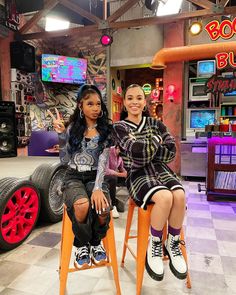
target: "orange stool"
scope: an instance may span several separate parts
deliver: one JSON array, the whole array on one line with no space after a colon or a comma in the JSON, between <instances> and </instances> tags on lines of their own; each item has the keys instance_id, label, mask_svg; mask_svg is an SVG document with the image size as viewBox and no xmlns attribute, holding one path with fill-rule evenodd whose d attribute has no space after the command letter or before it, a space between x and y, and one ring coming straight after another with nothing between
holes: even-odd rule
<instances>
[{"instance_id":1,"label":"orange stool","mask_svg":"<svg viewBox=\"0 0 236 295\"><path fill-rule=\"evenodd\" d=\"M72 229L72 224L69 218L65 206L64 208L62 226L62 235L61 244L60 263L59 267L60 279L60 295L64 295L65 293L67 278L69 272L81 271L75 268L69 268L70 261L74 236ZM91 269L99 267L108 266L112 267L115 283L116 285L117 295L121 294L118 271L118 265L116 251L114 233L113 219L111 216L111 220L109 225L109 229L106 236L103 240L103 244L107 254L108 260L104 265L100 266L96 266L94 265L90 267Z\"/></svg>"},{"instance_id":2,"label":"orange stool","mask_svg":"<svg viewBox=\"0 0 236 295\"><path fill-rule=\"evenodd\" d=\"M150 216L153 205L148 205L146 210L142 210L144 209L138 207L130 197L129 203L127 219L125 235L125 239L124 241L122 259L121 266L124 266L124 264L126 253L127 248L136 260L136 293L137 295L141 294L141 290L142 286L144 270L146 254L148 243L149 232L150 224ZM134 210L136 206L138 209L138 217L137 236L130 236L130 231ZM128 244L128 240L133 238L137 238L137 252L135 253ZM187 256L186 249L182 244L181 246L182 254L187 264ZM191 283L190 276L188 271L186 283L187 288L191 288ZM165 224L163 235L163 244L167 237L167 227ZM181 230L181 240L184 240L183 230ZM164 258L167 259L169 258Z\"/></svg>"}]
</instances>

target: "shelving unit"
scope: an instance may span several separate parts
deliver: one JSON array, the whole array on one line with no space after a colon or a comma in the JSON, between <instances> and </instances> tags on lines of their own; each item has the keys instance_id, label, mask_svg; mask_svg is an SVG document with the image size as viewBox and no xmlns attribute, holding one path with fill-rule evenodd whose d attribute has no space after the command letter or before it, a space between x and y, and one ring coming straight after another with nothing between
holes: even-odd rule
<instances>
[{"instance_id":1,"label":"shelving unit","mask_svg":"<svg viewBox=\"0 0 236 295\"><path fill-rule=\"evenodd\" d=\"M223 119L229 118L229 120L236 120L236 99L235 102L222 102L220 110L220 117L225 118Z\"/></svg>"},{"instance_id":2,"label":"shelving unit","mask_svg":"<svg viewBox=\"0 0 236 295\"><path fill-rule=\"evenodd\" d=\"M207 200L212 201L218 198L236 198L236 138L230 137L213 137L208 139L208 158L207 181Z\"/></svg>"}]
</instances>

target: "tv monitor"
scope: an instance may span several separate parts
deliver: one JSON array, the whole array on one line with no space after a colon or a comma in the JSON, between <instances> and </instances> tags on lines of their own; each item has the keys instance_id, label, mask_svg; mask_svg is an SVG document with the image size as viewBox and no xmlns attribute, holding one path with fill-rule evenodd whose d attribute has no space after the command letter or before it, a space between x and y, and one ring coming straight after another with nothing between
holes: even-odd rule
<instances>
[{"instance_id":1,"label":"tv monitor","mask_svg":"<svg viewBox=\"0 0 236 295\"><path fill-rule=\"evenodd\" d=\"M190 110L189 119L189 127L192 129L198 129L205 128L205 125L211 125L215 123L216 115L216 111L214 110L208 110L210 109L202 110L197 109L195 110Z\"/></svg>"},{"instance_id":2,"label":"tv monitor","mask_svg":"<svg viewBox=\"0 0 236 295\"><path fill-rule=\"evenodd\" d=\"M216 73L216 65L215 60L202 60L197 62L197 76L200 77L210 77Z\"/></svg>"},{"instance_id":3,"label":"tv monitor","mask_svg":"<svg viewBox=\"0 0 236 295\"><path fill-rule=\"evenodd\" d=\"M46 54L42 54L41 69L42 81L47 82L65 83L72 84L82 84L86 82L87 60L82 58L71 57L58 55Z\"/></svg>"}]
</instances>

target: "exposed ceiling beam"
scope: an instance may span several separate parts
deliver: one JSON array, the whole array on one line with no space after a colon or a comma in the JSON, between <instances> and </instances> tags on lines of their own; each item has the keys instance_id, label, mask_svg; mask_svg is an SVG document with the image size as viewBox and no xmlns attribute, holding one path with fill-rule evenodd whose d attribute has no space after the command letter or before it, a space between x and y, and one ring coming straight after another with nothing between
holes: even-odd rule
<instances>
[{"instance_id":1,"label":"exposed ceiling beam","mask_svg":"<svg viewBox=\"0 0 236 295\"><path fill-rule=\"evenodd\" d=\"M229 0L221 0L219 4L219 5L224 7L228 4Z\"/></svg>"},{"instance_id":2,"label":"exposed ceiling beam","mask_svg":"<svg viewBox=\"0 0 236 295\"><path fill-rule=\"evenodd\" d=\"M138 0L129 0L124 4L111 15L110 15L107 20L109 21L107 22L111 22L110 23L115 21L126 12L134 5L140 1Z\"/></svg>"},{"instance_id":3,"label":"exposed ceiling beam","mask_svg":"<svg viewBox=\"0 0 236 295\"><path fill-rule=\"evenodd\" d=\"M171 16L153 17L138 19L131 20L125 21L113 22L109 24L109 28L114 29L128 28L162 24L174 22L181 20L191 19L197 17L204 17L220 15L231 15L236 14L236 5L231 7L225 7L223 11L214 12L210 9L205 9L188 12L185 12ZM17 39L25 40L50 38L54 38L73 35L74 34L86 32L85 33L93 32L99 29L98 25L90 25L88 26L80 27L71 29L52 32L31 33L31 34L16 35Z\"/></svg>"},{"instance_id":4,"label":"exposed ceiling beam","mask_svg":"<svg viewBox=\"0 0 236 295\"><path fill-rule=\"evenodd\" d=\"M44 9L39 11L36 13L34 15L29 21L28 20L19 31L21 34L25 33L30 29L31 29L33 25L37 24L38 21L43 17L48 14L49 10L50 11L58 4L59 0L47 0L49 1L45 1L44 5Z\"/></svg>"},{"instance_id":5,"label":"exposed ceiling beam","mask_svg":"<svg viewBox=\"0 0 236 295\"><path fill-rule=\"evenodd\" d=\"M37 39L54 38L68 36L72 35L76 33L84 33L88 34L89 32L93 32L99 29L97 25L87 25L89 26L79 27L73 28L64 30L47 32L46 31L42 32L32 33L20 35L17 33L15 34L15 38L18 40L28 40Z\"/></svg>"},{"instance_id":6,"label":"exposed ceiling beam","mask_svg":"<svg viewBox=\"0 0 236 295\"><path fill-rule=\"evenodd\" d=\"M232 7L225 7L225 8L223 12L214 12L210 9L205 9L188 12L184 12L176 15L171 16L153 17L123 21L111 23L110 26L113 29L129 28L142 26L155 25L168 23L172 23L177 21L182 20L190 19L198 17L204 17L220 15L225 15L236 14L236 6Z\"/></svg>"},{"instance_id":7,"label":"exposed ceiling beam","mask_svg":"<svg viewBox=\"0 0 236 295\"><path fill-rule=\"evenodd\" d=\"M107 18L107 0L103 0L103 20L106 20Z\"/></svg>"},{"instance_id":8,"label":"exposed ceiling beam","mask_svg":"<svg viewBox=\"0 0 236 295\"><path fill-rule=\"evenodd\" d=\"M213 6L215 4L207 0L187 0L187 1L197 5L203 8L207 9L211 9Z\"/></svg>"},{"instance_id":9,"label":"exposed ceiling beam","mask_svg":"<svg viewBox=\"0 0 236 295\"><path fill-rule=\"evenodd\" d=\"M85 10L79 6L79 5L68 0L59 0L60 3L64 6L75 12L91 21L95 23L100 23L98 22L102 20L101 19Z\"/></svg>"}]
</instances>

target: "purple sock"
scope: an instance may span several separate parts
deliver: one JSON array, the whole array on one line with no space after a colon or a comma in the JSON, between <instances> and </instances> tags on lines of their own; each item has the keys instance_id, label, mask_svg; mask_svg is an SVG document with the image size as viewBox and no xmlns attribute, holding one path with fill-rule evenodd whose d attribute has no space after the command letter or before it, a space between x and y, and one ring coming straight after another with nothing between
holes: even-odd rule
<instances>
[{"instance_id":1,"label":"purple sock","mask_svg":"<svg viewBox=\"0 0 236 295\"><path fill-rule=\"evenodd\" d=\"M163 234L163 230L160 231L155 229L151 226L151 235L155 237L159 237L161 239Z\"/></svg>"},{"instance_id":2,"label":"purple sock","mask_svg":"<svg viewBox=\"0 0 236 295\"><path fill-rule=\"evenodd\" d=\"M169 225L168 226L168 233L169 233L173 236L180 235L181 228L179 229L174 228Z\"/></svg>"}]
</instances>

